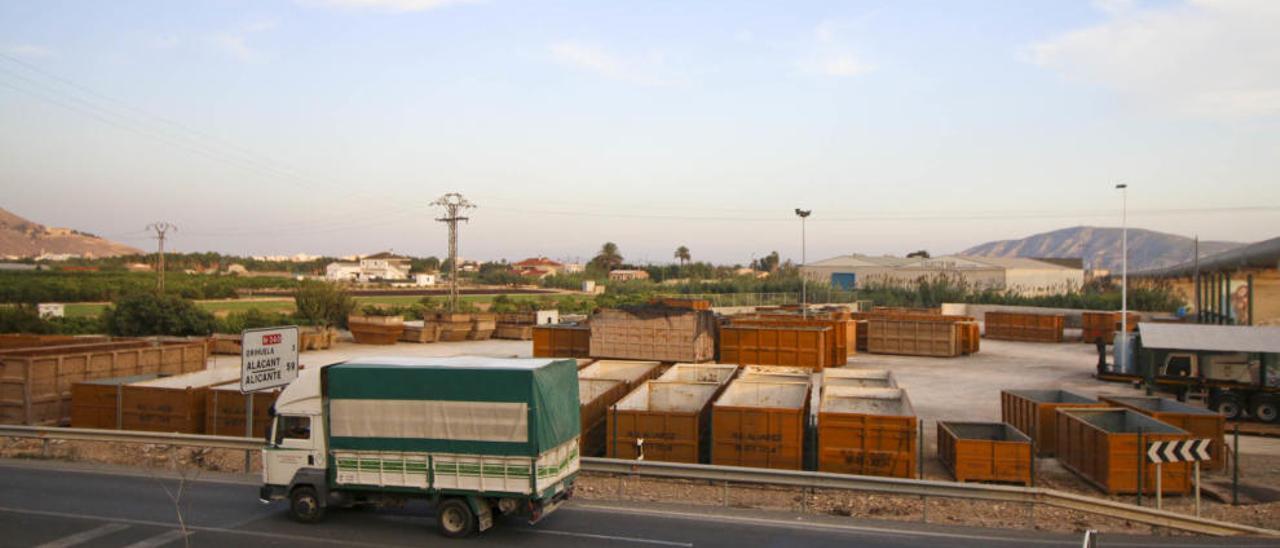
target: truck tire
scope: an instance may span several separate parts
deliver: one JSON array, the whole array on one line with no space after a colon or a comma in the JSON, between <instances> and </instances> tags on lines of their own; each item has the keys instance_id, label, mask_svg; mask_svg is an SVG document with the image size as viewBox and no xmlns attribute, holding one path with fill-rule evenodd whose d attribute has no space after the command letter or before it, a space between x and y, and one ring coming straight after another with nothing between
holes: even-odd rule
<instances>
[{"instance_id":1,"label":"truck tire","mask_svg":"<svg viewBox=\"0 0 1280 548\"><path fill-rule=\"evenodd\" d=\"M1269 395L1260 395L1252 398L1250 409L1251 415L1257 420L1270 423L1273 423L1280 419L1280 399Z\"/></svg>"},{"instance_id":2,"label":"truck tire","mask_svg":"<svg viewBox=\"0 0 1280 548\"><path fill-rule=\"evenodd\" d=\"M1241 397L1233 393L1223 393L1218 397L1214 403L1214 410L1225 416L1226 419L1233 420L1242 418L1244 414L1244 404Z\"/></svg>"},{"instance_id":3,"label":"truck tire","mask_svg":"<svg viewBox=\"0 0 1280 548\"><path fill-rule=\"evenodd\" d=\"M307 486L299 486L290 493L290 517L301 523L317 523L323 519L325 511L314 488Z\"/></svg>"},{"instance_id":4,"label":"truck tire","mask_svg":"<svg viewBox=\"0 0 1280 548\"><path fill-rule=\"evenodd\" d=\"M436 511L440 534L449 538L463 538L473 533L476 527L476 517L465 500L457 498L452 498L442 501L437 507Z\"/></svg>"}]
</instances>

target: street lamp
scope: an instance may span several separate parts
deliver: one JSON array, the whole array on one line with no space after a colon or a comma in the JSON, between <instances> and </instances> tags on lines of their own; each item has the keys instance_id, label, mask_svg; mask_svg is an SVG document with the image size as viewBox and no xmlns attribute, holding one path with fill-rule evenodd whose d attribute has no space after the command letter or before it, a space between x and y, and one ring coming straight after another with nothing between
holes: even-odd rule
<instances>
[{"instance_id":1,"label":"street lamp","mask_svg":"<svg viewBox=\"0 0 1280 548\"><path fill-rule=\"evenodd\" d=\"M807 318L808 307L807 306L807 278L803 272L803 268L807 262L807 247L806 220L813 210L803 210L795 207L794 213L800 218L802 226L802 257L800 273L802 280L802 316Z\"/></svg>"},{"instance_id":2,"label":"street lamp","mask_svg":"<svg viewBox=\"0 0 1280 548\"><path fill-rule=\"evenodd\" d=\"M1130 366L1128 350L1127 307L1127 184L1118 184L1114 187L1121 191L1122 197L1122 306L1121 338L1122 343L1119 354L1124 361L1124 365L1126 369Z\"/></svg>"}]
</instances>

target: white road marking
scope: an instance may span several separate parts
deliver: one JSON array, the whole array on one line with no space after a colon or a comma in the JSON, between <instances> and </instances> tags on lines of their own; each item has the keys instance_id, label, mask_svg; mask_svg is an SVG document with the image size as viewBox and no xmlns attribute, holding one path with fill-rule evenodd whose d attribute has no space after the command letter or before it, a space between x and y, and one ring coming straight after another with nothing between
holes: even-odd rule
<instances>
[{"instance_id":1,"label":"white road marking","mask_svg":"<svg viewBox=\"0 0 1280 548\"><path fill-rule=\"evenodd\" d=\"M627 508L604 505L579 505L570 507L574 509L606 513L624 513L698 521L716 521L728 523L742 523L765 526L811 530L816 528L837 531L874 533L892 536L949 538L971 540L978 540L1021 544L1078 545L1077 541L1064 539L1060 540L954 533L867 526L832 524L812 521L787 521L778 519L706 514L696 514ZM904 526L912 525L905 522Z\"/></svg>"},{"instance_id":2,"label":"white road marking","mask_svg":"<svg viewBox=\"0 0 1280 548\"><path fill-rule=\"evenodd\" d=\"M156 548L177 540L181 539L185 536L181 530L171 530L151 537L126 546L125 548Z\"/></svg>"},{"instance_id":3,"label":"white road marking","mask_svg":"<svg viewBox=\"0 0 1280 548\"><path fill-rule=\"evenodd\" d=\"M37 548L67 548L79 545L98 538L109 535L116 532L128 529L129 525L118 523L108 523L95 528L63 537L37 546Z\"/></svg>"},{"instance_id":4,"label":"white road marking","mask_svg":"<svg viewBox=\"0 0 1280 548\"><path fill-rule=\"evenodd\" d=\"M597 534L562 531L545 529L535 529L526 530L529 532L540 534L545 534L613 541L634 543L649 544L668 546L675 546L691 548L695 545L691 543L642 538L617 536Z\"/></svg>"}]
</instances>

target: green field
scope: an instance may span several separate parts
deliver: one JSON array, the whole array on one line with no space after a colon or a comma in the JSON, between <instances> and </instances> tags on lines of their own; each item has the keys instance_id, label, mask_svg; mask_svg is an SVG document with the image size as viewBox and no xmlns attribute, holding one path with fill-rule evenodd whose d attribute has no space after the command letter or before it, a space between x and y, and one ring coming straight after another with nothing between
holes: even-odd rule
<instances>
[{"instance_id":1,"label":"green field","mask_svg":"<svg viewBox=\"0 0 1280 548\"><path fill-rule=\"evenodd\" d=\"M294 301L290 298L271 299L215 300L195 301L198 306L220 316L236 312L244 312L254 308L265 312L291 313L294 309ZM418 302L422 296L356 296L355 300L358 306L375 305L407 306ZM91 317L100 315L109 303L68 303L64 309L67 317ZM497 295L462 295L461 300L474 303L488 303ZM535 294L513 294L508 296L514 300L534 300L547 296ZM442 302L448 297L435 297Z\"/></svg>"}]
</instances>

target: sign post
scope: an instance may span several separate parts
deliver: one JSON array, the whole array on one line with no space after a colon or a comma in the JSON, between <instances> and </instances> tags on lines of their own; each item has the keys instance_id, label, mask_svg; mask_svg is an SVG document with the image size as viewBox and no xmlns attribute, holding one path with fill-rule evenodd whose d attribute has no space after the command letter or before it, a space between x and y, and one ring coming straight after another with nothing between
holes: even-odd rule
<instances>
[{"instance_id":1,"label":"sign post","mask_svg":"<svg viewBox=\"0 0 1280 548\"><path fill-rule=\"evenodd\" d=\"M1161 509L1162 495L1162 477L1161 468L1163 463L1193 462L1194 466L1195 511L1198 517L1200 513L1200 462L1211 458L1209 452L1210 439L1193 439L1191 440L1161 441L1152 442L1148 447L1146 456L1148 460L1156 465L1156 486L1157 508Z\"/></svg>"},{"instance_id":2,"label":"sign post","mask_svg":"<svg viewBox=\"0 0 1280 548\"><path fill-rule=\"evenodd\" d=\"M300 368L299 355L299 330L297 326L275 327L243 330L242 335L242 369L240 377L240 390L246 400L246 437L253 437L253 409L254 393L261 390L285 386L296 379ZM250 454L246 452L245 469L249 469Z\"/></svg>"}]
</instances>

